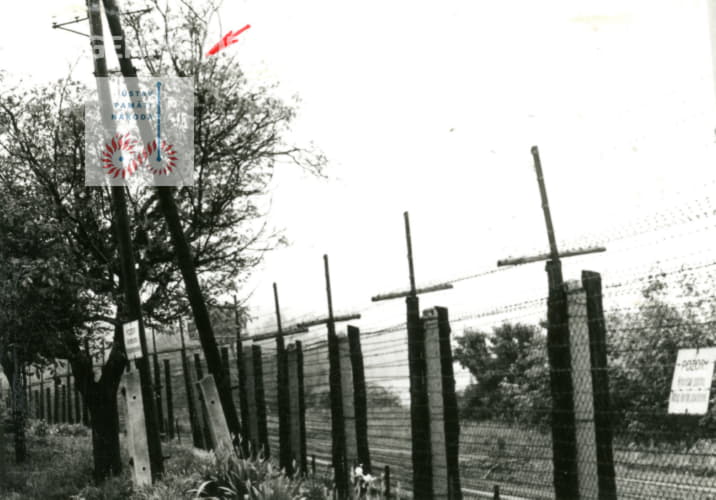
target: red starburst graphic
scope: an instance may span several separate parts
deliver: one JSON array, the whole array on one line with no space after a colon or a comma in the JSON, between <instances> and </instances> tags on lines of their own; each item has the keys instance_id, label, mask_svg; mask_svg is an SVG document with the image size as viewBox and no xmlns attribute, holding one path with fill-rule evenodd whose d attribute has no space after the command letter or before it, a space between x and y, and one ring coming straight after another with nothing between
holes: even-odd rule
<instances>
[{"instance_id":1,"label":"red starburst graphic","mask_svg":"<svg viewBox=\"0 0 716 500\"><path fill-rule=\"evenodd\" d=\"M178 157L173 145L169 144L163 139L160 146L161 154L157 157L157 140L155 139L145 147L141 154L135 160L138 165L146 165L153 175L167 175L172 174L177 165Z\"/></svg>"},{"instance_id":2,"label":"red starburst graphic","mask_svg":"<svg viewBox=\"0 0 716 500\"><path fill-rule=\"evenodd\" d=\"M138 141L127 133L123 135L115 134L110 143L106 143L101 156L102 162L102 166L106 173L114 178L118 178L120 174L123 179L131 176L136 169L136 161L130 157L134 152Z\"/></svg>"}]
</instances>

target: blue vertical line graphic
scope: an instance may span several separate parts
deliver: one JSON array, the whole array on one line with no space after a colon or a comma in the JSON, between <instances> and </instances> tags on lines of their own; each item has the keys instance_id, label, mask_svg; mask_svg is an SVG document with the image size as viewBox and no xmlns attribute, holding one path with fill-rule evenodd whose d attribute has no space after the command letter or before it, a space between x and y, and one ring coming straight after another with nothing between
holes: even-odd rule
<instances>
[{"instance_id":1,"label":"blue vertical line graphic","mask_svg":"<svg viewBox=\"0 0 716 500\"><path fill-rule=\"evenodd\" d=\"M157 156L156 160L161 162L161 147L160 138L161 132L160 134L161 120L161 104L160 94L161 82L158 81L156 84L157 90L157 138L156 142L157 146Z\"/></svg>"}]
</instances>

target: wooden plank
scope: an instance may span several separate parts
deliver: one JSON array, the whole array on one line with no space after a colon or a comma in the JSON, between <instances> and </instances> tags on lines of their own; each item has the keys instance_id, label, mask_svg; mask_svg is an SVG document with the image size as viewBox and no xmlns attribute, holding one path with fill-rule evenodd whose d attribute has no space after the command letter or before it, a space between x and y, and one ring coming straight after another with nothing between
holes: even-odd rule
<instances>
[{"instance_id":1,"label":"wooden plank","mask_svg":"<svg viewBox=\"0 0 716 500\"><path fill-rule=\"evenodd\" d=\"M132 443L128 447L132 467L134 484L138 486L144 486L152 483L143 404L139 372L136 370L123 374L127 411L128 443Z\"/></svg>"}]
</instances>

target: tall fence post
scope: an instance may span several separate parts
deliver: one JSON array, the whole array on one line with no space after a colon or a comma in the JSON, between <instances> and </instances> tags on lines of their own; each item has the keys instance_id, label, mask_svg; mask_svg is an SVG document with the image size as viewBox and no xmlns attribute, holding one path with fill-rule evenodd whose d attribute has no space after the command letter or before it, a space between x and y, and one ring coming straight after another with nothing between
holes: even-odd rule
<instances>
[{"instance_id":1,"label":"tall fence post","mask_svg":"<svg viewBox=\"0 0 716 500\"><path fill-rule=\"evenodd\" d=\"M257 408L258 438L258 443L264 459L270 458L270 448L268 439L267 416L265 397L262 356L261 346L257 345L252 346L253 357L254 381L255 387L254 391L255 399L255 404Z\"/></svg>"},{"instance_id":2,"label":"tall fence post","mask_svg":"<svg viewBox=\"0 0 716 500\"><path fill-rule=\"evenodd\" d=\"M597 272L585 271L582 274L582 282L586 295L589 342L593 391L594 416L598 477L599 496L600 500L617 500L614 463L612 444L613 439L607 361L607 342L602 300L601 276Z\"/></svg>"},{"instance_id":3,"label":"tall fence post","mask_svg":"<svg viewBox=\"0 0 716 500\"><path fill-rule=\"evenodd\" d=\"M406 296L410 395L411 430L413 477L413 489L415 498L429 498L433 491L430 431L430 414L426 376L425 347L425 332L420 318L418 297L414 296Z\"/></svg>"},{"instance_id":4,"label":"tall fence post","mask_svg":"<svg viewBox=\"0 0 716 500\"><path fill-rule=\"evenodd\" d=\"M163 359L164 367L165 390L167 410L167 422L166 429L170 438L173 439L175 434L174 417L173 394L171 377L170 360L168 359Z\"/></svg>"},{"instance_id":5,"label":"tall fence post","mask_svg":"<svg viewBox=\"0 0 716 500\"><path fill-rule=\"evenodd\" d=\"M288 417L289 421L290 459L295 462L298 475L307 474L306 426L305 419L305 400L303 370L303 358L301 342L297 341L287 347L286 353L289 405Z\"/></svg>"},{"instance_id":6,"label":"tall fence post","mask_svg":"<svg viewBox=\"0 0 716 500\"><path fill-rule=\"evenodd\" d=\"M579 497L577 470L577 459L573 388L571 373L570 336L567 312L566 292L561 280L561 267L559 261L548 261L546 267L549 279L547 348L550 371L550 389L552 401L551 421L553 465L555 496L556 500L572 500Z\"/></svg>"},{"instance_id":7,"label":"tall fence post","mask_svg":"<svg viewBox=\"0 0 716 500\"><path fill-rule=\"evenodd\" d=\"M343 423L345 440L344 447L346 464L352 471L358 461L358 457L354 401L354 384L350 351L349 341L347 336L342 334L337 336L339 351L339 357L341 389L343 416Z\"/></svg>"},{"instance_id":8,"label":"tall fence post","mask_svg":"<svg viewBox=\"0 0 716 500\"><path fill-rule=\"evenodd\" d=\"M357 460L362 465L365 472L372 472L368 439L367 395L364 366L360 337L360 331L356 326L347 325L347 334L350 351L350 361L352 370L353 384L354 406L357 452Z\"/></svg>"}]
</instances>

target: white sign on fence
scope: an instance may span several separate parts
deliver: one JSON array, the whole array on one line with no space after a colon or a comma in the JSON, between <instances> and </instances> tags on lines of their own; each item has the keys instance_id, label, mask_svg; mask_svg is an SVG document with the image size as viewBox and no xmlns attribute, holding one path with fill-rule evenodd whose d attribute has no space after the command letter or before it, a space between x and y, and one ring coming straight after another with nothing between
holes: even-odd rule
<instances>
[{"instance_id":1,"label":"white sign on fence","mask_svg":"<svg viewBox=\"0 0 716 500\"><path fill-rule=\"evenodd\" d=\"M707 414L714 369L714 361L716 357L716 348L705 348L703 349L682 349L678 351L672 384L668 410L668 414L679 414L702 415Z\"/></svg>"},{"instance_id":2,"label":"white sign on fence","mask_svg":"<svg viewBox=\"0 0 716 500\"><path fill-rule=\"evenodd\" d=\"M141 345L139 337L139 322L137 320L123 324L123 329L125 345L125 351L128 359L132 360L142 356Z\"/></svg>"}]
</instances>

